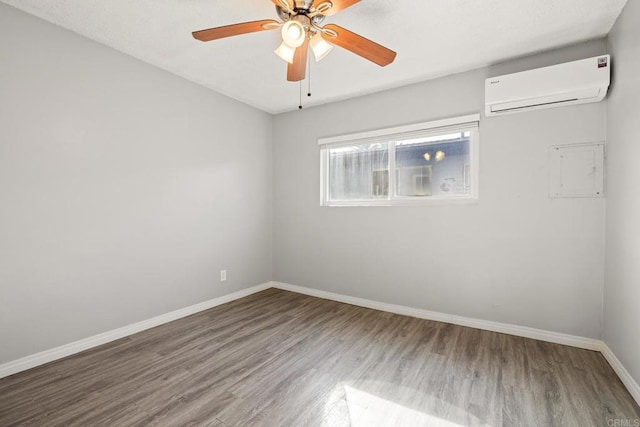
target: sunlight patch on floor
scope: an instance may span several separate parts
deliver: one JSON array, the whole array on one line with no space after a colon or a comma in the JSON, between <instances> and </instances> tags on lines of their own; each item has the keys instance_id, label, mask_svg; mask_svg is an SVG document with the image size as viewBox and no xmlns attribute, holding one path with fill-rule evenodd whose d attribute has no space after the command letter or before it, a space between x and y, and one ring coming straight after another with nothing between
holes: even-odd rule
<instances>
[{"instance_id":1,"label":"sunlight patch on floor","mask_svg":"<svg viewBox=\"0 0 640 427\"><path fill-rule=\"evenodd\" d=\"M345 386L346 402L349 417L350 425L354 427L367 426L423 426L446 427L460 427L460 424L412 409L399 404L373 395L349 386Z\"/></svg>"}]
</instances>

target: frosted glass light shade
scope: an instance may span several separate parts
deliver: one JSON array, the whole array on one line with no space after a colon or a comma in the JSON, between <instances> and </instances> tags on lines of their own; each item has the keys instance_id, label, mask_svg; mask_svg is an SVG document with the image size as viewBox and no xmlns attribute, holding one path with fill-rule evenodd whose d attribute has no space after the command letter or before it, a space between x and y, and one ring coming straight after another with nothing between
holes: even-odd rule
<instances>
[{"instance_id":1,"label":"frosted glass light shade","mask_svg":"<svg viewBox=\"0 0 640 427\"><path fill-rule=\"evenodd\" d=\"M310 40L310 45L312 50L314 54L315 60L318 62L328 55L334 47L325 41L322 37L320 33L315 34Z\"/></svg>"},{"instance_id":2,"label":"frosted glass light shade","mask_svg":"<svg viewBox=\"0 0 640 427\"><path fill-rule=\"evenodd\" d=\"M295 48L289 46L283 41L279 47L274 51L274 53L287 62L292 64L294 59L295 49Z\"/></svg>"},{"instance_id":3,"label":"frosted glass light shade","mask_svg":"<svg viewBox=\"0 0 640 427\"><path fill-rule=\"evenodd\" d=\"M291 47L296 48L303 44L306 36L305 30L301 23L297 21L292 20L286 22L282 27L281 32L282 38L284 43Z\"/></svg>"}]
</instances>

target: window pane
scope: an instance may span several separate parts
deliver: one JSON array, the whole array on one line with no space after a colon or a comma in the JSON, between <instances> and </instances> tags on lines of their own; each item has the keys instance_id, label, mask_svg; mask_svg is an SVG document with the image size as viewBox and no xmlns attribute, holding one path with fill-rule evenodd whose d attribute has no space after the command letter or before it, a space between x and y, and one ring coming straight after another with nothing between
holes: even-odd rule
<instances>
[{"instance_id":1,"label":"window pane","mask_svg":"<svg viewBox=\"0 0 640 427\"><path fill-rule=\"evenodd\" d=\"M335 148L329 149L329 199L337 201L351 200L384 199L388 198L389 190L388 145L380 143L368 143L346 147Z\"/></svg>"},{"instance_id":2,"label":"window pane","mask_svg":"<svg viewBox=\"0 0 640 427\"><path fill-rule=\"evenodd\" d=\"M479 114L461 117L346 135L319 139L322 163L321 180L321 204L326 206L427 205L449 200L454 203L460 200L475 200L478 196L477 168L479 143Z\"/></svg>"},{"instance_id":3,"label":"window pane","mask_svg":"<svg viewBox=\"0 0 640 427\"><path fill-rule=\"evenodd\" d=\"M462 132L444 135L425 137L396 142L396 187L397 195L401 197L414 197L460 195L470 194L470 152L469 148L470 132Z\"/></svg>"}]
</instances>

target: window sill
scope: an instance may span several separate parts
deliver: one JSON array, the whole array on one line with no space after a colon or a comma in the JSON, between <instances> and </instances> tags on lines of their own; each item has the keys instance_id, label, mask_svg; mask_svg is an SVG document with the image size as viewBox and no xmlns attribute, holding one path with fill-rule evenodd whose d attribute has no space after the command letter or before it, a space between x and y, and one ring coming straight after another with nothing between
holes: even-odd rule
<instances>
[{"instance_id":1,"label":"window sill","mask_svg":"<svg viewBox=\"0 0 640 427\"><path fill-rule=\"evenodd\" d=\"M351 201L328 201L321 204L322 207L367 207L382 206L386 207L403 206L423 206L446 205L468 205L480 203L477 197L464 196L466 197L449 197L445 198L439 197L432 197L416 199L375 200Z\"/></svg>"}]
</instances>

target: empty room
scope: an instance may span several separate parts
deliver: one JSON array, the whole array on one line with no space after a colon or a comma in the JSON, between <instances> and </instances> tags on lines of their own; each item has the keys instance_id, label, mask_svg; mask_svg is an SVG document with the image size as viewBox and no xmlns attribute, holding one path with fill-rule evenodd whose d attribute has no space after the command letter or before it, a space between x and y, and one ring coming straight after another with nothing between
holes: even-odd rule
<instances>
[{"instance_id":1,"label":"empty room","mask_svg":"<svg viewBox=\"0 0 640 427\"><path fill-rule=\"evenodd\" d=\"M410 426L569 426L640 427L640 191L640 139L636 134L640 117L640 0L449 0L445 1L325 0L47 0L0 0L0 426Z\"/></svg>"}]
</instances>

